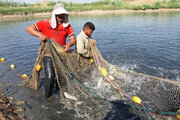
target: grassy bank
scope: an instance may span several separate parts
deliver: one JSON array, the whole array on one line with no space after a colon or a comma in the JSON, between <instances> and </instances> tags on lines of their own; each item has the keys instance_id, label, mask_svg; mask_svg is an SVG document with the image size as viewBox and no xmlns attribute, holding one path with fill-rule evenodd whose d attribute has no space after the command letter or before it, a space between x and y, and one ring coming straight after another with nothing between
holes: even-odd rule
<instances>
[{"instance_id":1,"label":"grassy bank","mask_svg":"<svg viewBox=\"0 0 180 120\"><path fill-rule=\"evenodd\" d=\"M43 12L52 11L53 9L53 7L51 6L42 6L39 4L34 4L36 5L31 4L21 3L9 1L4 1L0 0L0 14L6 15L17 14L23 14L21 13L25 14L32 13Z\"/></svg>"},{"instance_id":2,"label":"grassy bank","mask_svg":"<svg viewBox=\"0 0 180 120\"><path fill-rule=\"evenodd\" d=\"M99 1L90 3L84 3L80 4L76 3L71 3L61 2L65 5L67 10L70 11L81 11L100 10L113 10L124 9L137 10L156 9L165 8L169 9L174 8L180 8L180 0L158 0L160 1L154 0L103 0ZM53 10L53 6L57 3L53 2L48 2L45 4L41 3L35 4L29 4L13 2L5 1L0 1L0 14L4 15L9 14L24 14L42 12L48 12ZM150 1L152 2L149 2Z\"/></svg>"},{"instance_id":3,"label":"grassy bank","mask_svg":"<svg viewBox=\"0 0 180 120\"><path fill-rule=\"evenodd\" d=\"M101 1L85 4L78 4L68 3L64 3L69 11L80 11L97 10L112 10L123 9L140 10L153 9L168 8L166 9L173 8L180 8L180 0L169 0L161 1L157 2L157 0L153 0L154 2L146 4L146 3L138 3L134 2L139 0L127 0L129 1L123 0L125 1L119 0L103 0L105 1ZM147 0L143 0L141 1L145 1Z\"/></svg>"}]
</instances>

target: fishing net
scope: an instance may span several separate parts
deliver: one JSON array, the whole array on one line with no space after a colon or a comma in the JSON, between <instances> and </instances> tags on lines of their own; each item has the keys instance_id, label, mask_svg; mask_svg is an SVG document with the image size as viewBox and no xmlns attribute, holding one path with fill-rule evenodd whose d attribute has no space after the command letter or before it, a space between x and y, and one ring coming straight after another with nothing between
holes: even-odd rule
<instances>
[{"instance_id":1,"label":"fishing net","mask_svg":"<svg viewBox=\"0 0 180 120\"><path fill-rule=\"evenodd\" d=\"M161 117L153 114L148 111L139 108L147 108L153 110L159 111L176 112L180 107L180 83L175 81L171 81L166 79L159 78L131 71L124 71L117 67L107 62L102 56L100 52L96 46L96 42L94 40L90 40L89 42L94 57L93 62L89 59L83 57L77 53L69 53L65 52L63 47L54 41L49 40L46 42L41 42L39 51L37 59L33 69L32 74L26 81L26 85L31 88L38 90L40 86L41 71L36 71L36 67L39 63L43 66L42 60L45 54L45 51L50 51L53 62L54 67L57 81L59 88L60 99L66 106L75 110L78 116L80 116L85 119L95 120L102 119L114 120L115 116L119 120L129 119L136 120L143 119L141 120L162 119L167 119L167 117ZM140 105L132 101L132 96L137 96L141 98L142 102ZM174 118L168 118L171 119L176 119Z\"/></svg>"}]
</instances>

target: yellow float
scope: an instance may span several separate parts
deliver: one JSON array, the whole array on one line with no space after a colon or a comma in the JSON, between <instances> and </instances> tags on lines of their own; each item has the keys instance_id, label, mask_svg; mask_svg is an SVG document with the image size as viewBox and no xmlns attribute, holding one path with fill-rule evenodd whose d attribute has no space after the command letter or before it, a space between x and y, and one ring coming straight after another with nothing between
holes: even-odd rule
<instances>
[{"instance_id":1,"label":"yellow float","mask_svg":"<svg viewBox=\"0 0 180 120\"><path fill-rule=\"evenodd\" d=\"M28 77L27 74L23 74L22 77L23 78L27 78Z\"/></svg>"},{"instance_id":2,"label":"yellow float","mask_svg":"<svg viewBox=\"0 0 180 120\"><path fill-rule=\"evenodd\" d=\"M15 65L13 64L11 64L10 67L11 69L15 69Z\"/></svg>"},{"instance_id":3,"label":"yellow float","mask_svg":"<svg viewBox=\"0 0 180 120\"><path fill-rule=\"evenodd\" d=\"M142 102L140 98L136 96L134 96L133 99L133 101L139 104Z\"/></svg>"},{"instance_id":4,"label":"yellow float","mask_svg":"<svg viewBox=\"0 0 180 120\"><path fill-rule=\"evenodd\" d=\"M180 115L177 115L176 114L176 119L179 120L180 120ZM175 113L179 113L180 114L180 110L179 110Z\"/></svg>"},{"instance_id":5,"label":"yellow float","mask_svg":"<svg viewBox=\"0 0 180 120\"><path fill-rule=\"evenodd\" d=\"M100 70L103 76L104 75L106 78L108 74L108 73L106 69L105 68L101 68L101 70Z\"/></svg>"},{"instance_id":6,"label":"yellow float","mask_svg":"<svg viewBox=\"0 0 180 120\"><path fill-rule=\"evenodd\" d=\"M42 67L39 63L37 66L36 64L36 71L40 71Z\"/></svg>"},{"instance_id":7,"label":"yellow float","mask_svg":"<svg viewBox=\"0 0 180 120\"><path fill-rule=\"evenodd\" d=\"M4 62L5 60L5 58L1 58L1 62Z\"/></svg>"},{"instance_id":8,"label":"yellow float","mask_svg":"<svg viewBox=\"0 0 180 120\"><path fill-rule=\"evenodd\" d=\"M94 61L91 57L91 63Z\"/></svg>"}]
</instances>

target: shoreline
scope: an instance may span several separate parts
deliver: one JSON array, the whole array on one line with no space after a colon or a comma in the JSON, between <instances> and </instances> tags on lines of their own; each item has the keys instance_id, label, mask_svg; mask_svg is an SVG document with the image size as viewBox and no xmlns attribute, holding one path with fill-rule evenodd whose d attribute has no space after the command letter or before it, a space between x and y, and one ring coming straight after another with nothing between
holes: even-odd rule
<instances>
[{"instance_id":1,"label":"shoreline","mask_svg":"<svg viewBox=\"0 0 180 120\"><path fill-rule=\"evenodd\" d=\"M180 12L180 9L159 9L151 10L153 9L143 10L129 10L123 9L121 10L99 10L83 11L74 11L76 12L70 11L69 13L70 17L72 14L72 16L77 15L94 15L94 16L98 15L102 15L117 14L124 14L141 13L158 13L175 12ZM18 13L11 15L4 15L0 14L0 21L9 21L18 19L29 18L33 17L34 18L47 17L51 17L51 12L41 12L39 13L27 13L29 14L22 13Z\"/></svg>"},{"instance_id":2,"label":"shoreline","mask_svg":"<svg viewBox=\"0 0 180 120\"><path fill-rule=\"evenodd\" d=\"M159 13L163 12L161 13L166 12L180 12L180 9L159 9L151 10L153 9L141 10L132 10L123 9L119 10L97 10L85 11L73 12L69 12L71 16L72 15L101 15L116 14L122 14L137 13Z\"/></svg>"}]
</instances>

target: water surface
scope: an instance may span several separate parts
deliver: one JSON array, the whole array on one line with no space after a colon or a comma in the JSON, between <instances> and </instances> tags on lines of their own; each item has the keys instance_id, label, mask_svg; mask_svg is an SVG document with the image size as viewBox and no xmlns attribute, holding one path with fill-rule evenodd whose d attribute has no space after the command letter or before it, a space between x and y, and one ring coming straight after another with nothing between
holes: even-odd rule
<instances>
[{"instance_id":1,"label":"water surface","mask_svg":"<svg viewBox=\"0 0 180 120\"><path fill-rule=\"evenodd\" d=\"M180 28L180 13L139 13L137 14L106 15L96 16L70 16L70 22L74 30L76 36L80 33L85 22L90 21L94 23L96 27L93 37L97 42L98 47L105 59L112 64L118 66L122 69L128 70L132 70L154 76L166 78L176 81L180 81ZM62 120L73 119L81 119L76 116L75 111L66 109L59 100L59 96L56 94L47 101L45 101L43 95L44 89L42 86L38 92L25 87L16 86L21 80L14 71L10 70L9 64L15 64L17 73L25 73L30 75L37 56L40 40L36 37L30 35L25 31L26 27L40 20L41 19L27 19L9 22L0 22L0 57L6 58L6 62L0 65L0 83L7 85L3 88L7 93L7 95L14 97L16 101L21 100L25 100L28 104L26 107L26 116L28 120L53 120L58 119ZM44 79L43 75L42 79Z\"/></svg>"}]
</instances>

